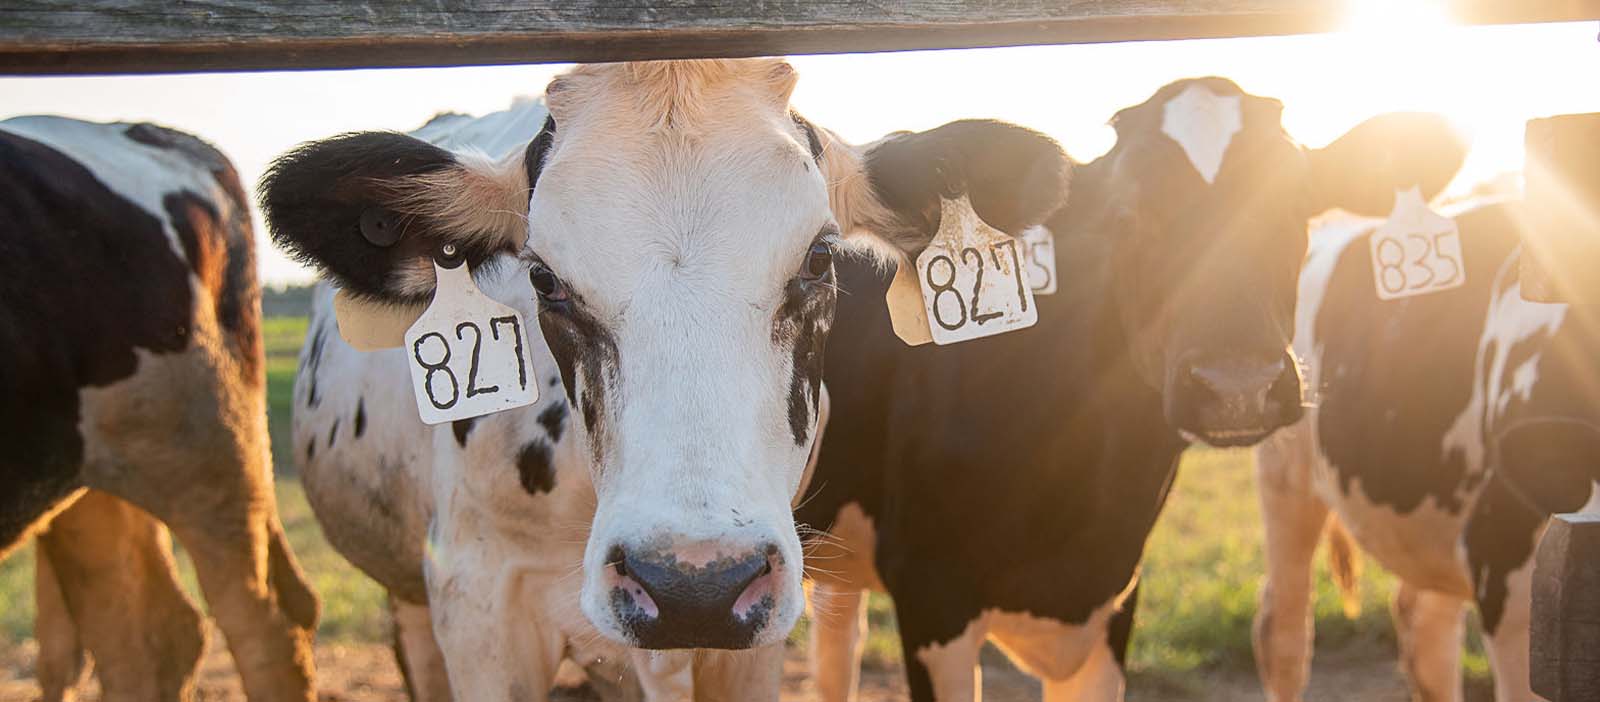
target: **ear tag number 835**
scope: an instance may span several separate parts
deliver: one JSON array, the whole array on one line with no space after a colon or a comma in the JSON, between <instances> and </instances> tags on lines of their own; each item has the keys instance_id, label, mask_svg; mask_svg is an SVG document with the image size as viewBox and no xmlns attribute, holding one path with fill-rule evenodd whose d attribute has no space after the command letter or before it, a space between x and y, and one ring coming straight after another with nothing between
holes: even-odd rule
<instances>
[{"instance_id":1,"label":"ear tag number 835","mask_svg":"<svg viewBox=\"0 0 1600 702\"><path fill-rule=\"evenodd\" d=\"M1394 208L1389 217L1370 236L1371 258L1377 297L1384 301L1442 291L1461 286L1465 281L1465 269L1459 230L1454 220L1437 214L1428 207L1417 188L1396 192Z\"/></svg>"},{"instance_id":2,"label":"ear tag number 835","mask_svg":"<svg viewBox=\"0 0 1600 702\"><path fill-rule=\"evenodd\" d=\"M471 418L531 404L538 399L538 384L531 372L529 330L518 312L485 296L476 286L465 263L446 269L435 262L437 286L432 303L404 335L404 346L421 421L431 425Z\"/></svg>"},{"instance_id":3,"label":"ear tag number 835","mask_svg":"<svg viewBox=\"0 0 1600 702\"><path fill-rule=\"evenodd\" d=\"M940 346L1027 328L1037 322L1037 310L1022 242L982 222L965 196L955 199L941 199L941 228L915 262L915 273L911 275L902 266L888 294L895 332L910 345L932 341Z\"/></svg>"}]
</instances>

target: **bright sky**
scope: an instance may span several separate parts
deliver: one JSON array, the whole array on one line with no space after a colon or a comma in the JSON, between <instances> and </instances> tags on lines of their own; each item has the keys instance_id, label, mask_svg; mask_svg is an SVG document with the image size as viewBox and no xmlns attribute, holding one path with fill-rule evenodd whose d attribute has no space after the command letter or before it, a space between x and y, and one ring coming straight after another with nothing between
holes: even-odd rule
<instances>
[{"instance_id":1,"label":"bright sky","mask_svg":"<svg viewBox=\"0 0 1600 702\"><path fill-rule=\"evenodd\" d=\"M1226 75L1251 93L1284 101L1284 124L1292 135L1310 146L1323 146L1368 116L1388 110L1426 110L1446 113L1475 136L1474 149L1455 190L1522 165L1523 122L1532 117L1578 112L1600 112L1600 51L1594 23L1455 28L1426 13L1381 11L1352 23L1352 32L1315 36L801 57L792 59L802 76L793 104L811 119L854 141L866 141L892 130L928 128L963 117L996 117L1053 134L1077 160L1089 160L1109 149L1115 137L1105 121L1118 109L1141 102L1170 80L1199 75ZM563 66L496 67L114 77L0 78L0 119L20 114L53 113L100 121L153 121L194 133L218 146L233 159L247 185L253 184L272 158L298 143L355 129L413 130L441 110L479 114L506 108L515 95L537 94ZM309 280L310 274L272 249L262 233L262 274L269 285Z\"/></svg>"}]
</instances>

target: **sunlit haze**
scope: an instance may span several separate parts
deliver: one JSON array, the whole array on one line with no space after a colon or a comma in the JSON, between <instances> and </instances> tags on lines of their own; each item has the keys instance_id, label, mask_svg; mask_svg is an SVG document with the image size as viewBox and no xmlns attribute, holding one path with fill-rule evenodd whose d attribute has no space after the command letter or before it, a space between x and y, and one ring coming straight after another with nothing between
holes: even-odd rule
<instances>
[{"instance_id":1,"label":"sunlit haze","mask_svg":"<svg viewBox=\"0 0 1600 702\"><path fill-rule=\"evenodd\" d=\"M1454 192L1498 174L1521 169L1523 124L1529 118L1563 113L1600 111L1600 48L1593 23L1461 28L1416 3L1363 0L1344 33L1313 36L801 57L793 59L802 77L793 104L814 121L860 142L897 129L923 129L963 117L993 117L1027 125L1055 136L1077 160L1088 160L1108 150L1114 138L1106 120L1118 109L1141 102L1167 81L1189 76L1218 75L1236 80L1246 91L1284 101L1284 125L1300 142L1323 146L1366 117L1389 109L1444 112L1475 137L1474 148ZM152 121L192 132L214 143L233 159L247 184L254 183L272 158L298 143L350 130L377 129L411 130L440 110L478 114L505 108L514 96L539 93L561 65L158 76L0 79L0 118L24 114L53 113L94 120ZM263 237L262 273L269 285L306 281L311 274L273 250Z\"/></svg>"}]
</instances>

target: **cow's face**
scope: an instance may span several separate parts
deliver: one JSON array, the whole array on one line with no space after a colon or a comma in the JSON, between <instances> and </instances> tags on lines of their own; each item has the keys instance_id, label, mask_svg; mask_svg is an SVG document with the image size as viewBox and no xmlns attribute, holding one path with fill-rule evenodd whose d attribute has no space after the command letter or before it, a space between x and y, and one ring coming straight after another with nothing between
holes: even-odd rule
<instances>
[{"instance_id":1,"label":"cow's face","mask_svg":"<svg viewBox=\"0 0 1600 702\"><path fill-rule=\"evenodd\" d=\"M1461 163L1465 147L1442 120L1428 115L1396 114L1371 119L1323 150L1306 149L1290 139L1280 124L1280 102L1247 94L1225 78L1185 80L1166 86L1147 102L1116 115L1117 145L1082 176L1075 196L1102 213L1101 229L1113 238L1115 294L1140 372L1163 393L1164 410L1170 425L1204 441L1222 446L1251 444L1301 416L1300 376L1288 346L1292 334L1298 271L1306 249L1307 219L1334 206L1377 217L1388 214L1395 188L1420 185L1429 196L1442 188Z\"/></svg>"},{"instance_id":2,"label":"cow's face","mask_svg":"<svg viewBox=\"0 0 1600 702\"><path fill-rule=\"evenodd\" d=\"M610 639L647 648L745 648L782 640L802 612L802 555L790 512L817 429L823 350L835 304L831 251L851 239L903 256L919 250L937 229L937 199L951 185L970 191L982 217L1017 228L1040 221L1064 196L1065 158L1050 140L1023 129L996 123L959 123L856 150L791 114L787 102L796 77L787 63L766 61L628 63L582 68L555 81L547 90L551 119L523 155L505 164L476 164L402 136L355 135L309 145L283 159L265 183L264 203L277 240L319 265L352 292L388 300L426 300L433 286L431 255L448 242L476 268L487 262L520 267L538 300L538 320L580 425L598 501L586 548L581 603L588 618ZM381 249L361 237L356 220L373 208L397 214L406 234Z\"/></svg>"}]
</instances>

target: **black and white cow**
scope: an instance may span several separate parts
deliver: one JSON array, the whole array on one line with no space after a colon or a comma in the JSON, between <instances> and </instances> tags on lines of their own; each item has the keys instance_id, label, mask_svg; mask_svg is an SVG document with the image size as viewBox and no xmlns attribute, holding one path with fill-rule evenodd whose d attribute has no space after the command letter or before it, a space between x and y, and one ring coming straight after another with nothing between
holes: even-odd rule
<instances>
[{"instance_id":1,"label":"black and white cow","mask_svg":"<svg viewBox=\"0 0 1600 702\"><path fill-rule=\"evenodd\" d=\"M1046 700L1120 699L1123 683L1121 665L1132 622L1139 558L1189 436L1217 445L1251 444L1301 416L1300 380L1288 351L1298 265L1305 251L1307 218L1331 207L1386 213L1398 183L1438 190L1459 165L1463 148L1436 117L1399 114L1373 118L1322 150L1294 143L1280 126L1280 102L1247 94L1225 78L1177 81L1113 118L1118 141L1108 154L1075 170L1069 201L1046 222L1054 237L1060 287L1053 297L1040 297L1037 326L972 345L910 349L893 337L878 301L890 280L871 266L839 265L841 297L825 368L833 409L817 467L796 521L828 529L833 538L818 543L813 638L815 677L823 700L846 700L855 687L864 588L887 590L894 598L913 700L972 700L978 695L977 655L985 639L992 639L1025 669L1044 679Z\"/></svg>"},{"instance_id":2,"label":"black and white cow","mask_svg":"<svg viewBox=\"0 0 1600 702\"><path fill-rule=\"evenodd\" d=\"M1368 242L1376 222L1340 222L1316 233L1303 271L1294 347L1307 362L1307 383L1316 390L1307 418L1260 446L1258 467L1269 568L1254 629L1258 667L1269 701L1299 700L1307 678L1312 641L1310 596L1312 555L1327 521L1344 527L1361 547L1401 580L1393 608L1403 665L1417 700L1462 700L1460 665L1464 604L1475 603L1481 618L1499 702L1535 700L1529 685L1529 611L1533 551L1549 514L1583 507L1600 462L1600 385L1594 361L1597 327L1591 311L1522 301L1516 279L1521 205L1507 202L1473 209L1458 215L1466 282L1456 289L1400 300L1377 299Z\"/></svg>"},{"instance_id":3,"label":"black and white cow","mask_svg":"<svg viewBox=\"0 0 1600 702\"><path fill-rule=\"evenodd\" d=\"M534 343L533 370L545 392L537 404L429 430L411 405L402 351L359 354L340 340L323 292L296 390L296 447L318 517L341 552L388 587L395 600L412 687L428 699L544 699L560 660L624 662L626 649L758 649L741 654L703 652L692 655L695 698L717 700L777 699L782 642L803 609L801 548L791 514L818 427L822 355L835 304L832 249L850 239L898 253L919 251L937 230L941 194L965 190L987 220L1014 229L1038 223L1061 201L1068 162L1053 141L1027 130L995 122L960 122L864 148L847 145L792 113L787 103L797 74L782 60L664 62L583 66L557 79L547 88L548 119L524 122L528 139L499 159L453 152L392 132L353 134L307 145L282 158L263 182L263 202L277 241L324 269L347 293L384 302L427 301L434 287L433 260L448 243L464 256L487 294L538 322L544 343ZM388 223L404 233L388 247L362 236L362 221ZM445 142L449 125L435 124L428 137ZM669 667L692 657L640 659Z\"/></svg>"},{"instance_id":4,"label":"black and white cow","mask_svg":"<svg viewBox=\"0 0 1600 702\"><path fill-rule=\"evenodd\" d=\"M178 583L163 522L191 554L205 597L230 644L250 700L314 700L310 652L318 605L290 552L275 511L266 419L264 362L249 204L231 164L216 150L190 135L147 124L96 124L55 117L23 117L0 122L0 427L6 438L0 457L0 555L40 528L40 678L48 699L67 697L81 672L84 648L94 655L107 699L187 699L204 645L201 616Z\"/></svg>"}]
</instances>

